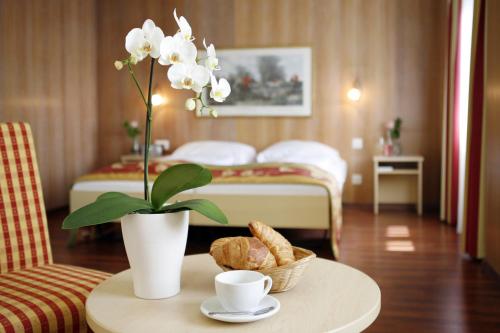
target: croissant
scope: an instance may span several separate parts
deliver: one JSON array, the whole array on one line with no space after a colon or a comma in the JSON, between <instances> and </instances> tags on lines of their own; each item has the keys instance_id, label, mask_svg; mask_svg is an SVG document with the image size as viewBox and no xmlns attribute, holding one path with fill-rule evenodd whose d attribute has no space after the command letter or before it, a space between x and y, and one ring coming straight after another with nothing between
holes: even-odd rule
<instances>
[{"instance_id":1,"label":"croissant","mask_svg":"<svg viewBox=\"0 0 500 333\"><path fill-rule=\"evenodd\" d=\"M295 258L293 253L293 249L289 241L285 238L279 233L272 228L259 221L251 221L249 224L249 228L253 236L256 237L264 243L269 249L274 256L279 266L285 265L295 261Z\"/></svg>"},{"instance_id":2,"label":"croissant","mask_svg":"<svg viewBox=\"0 0 500 333\"><path fill-rule=\"evenodd\" d=\"M256 270L273 267L277 266L276 260L267 247L258 239L254 237L228 237L218 239L211 244L210 253L215 260L220 265L227 266L234 269Z\"/></svg>"}]
</instances>

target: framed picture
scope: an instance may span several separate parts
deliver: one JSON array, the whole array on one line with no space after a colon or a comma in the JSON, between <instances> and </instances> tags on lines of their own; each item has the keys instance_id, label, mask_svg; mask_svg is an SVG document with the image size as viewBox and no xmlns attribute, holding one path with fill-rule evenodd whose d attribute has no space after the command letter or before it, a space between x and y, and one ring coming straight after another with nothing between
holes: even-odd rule
<instances>
[{"instance_id":1,"label":"framed picture","mask_svg":"<svg viewBox=\"0 0 500 333\"><path fill-rule=\"evenodd\" d=\"M261 116L271 116L302 117L311 115L311 48L265 48L216 50L221 70L215 72L216 77L224 77L229 81L231 88L231 95L222 103L217 103L206 98L205 103L215 108L219 116L244 116L248 117ZM208 116L208 112L197 111L198 116Z\"/></svg>"}]
</instances>

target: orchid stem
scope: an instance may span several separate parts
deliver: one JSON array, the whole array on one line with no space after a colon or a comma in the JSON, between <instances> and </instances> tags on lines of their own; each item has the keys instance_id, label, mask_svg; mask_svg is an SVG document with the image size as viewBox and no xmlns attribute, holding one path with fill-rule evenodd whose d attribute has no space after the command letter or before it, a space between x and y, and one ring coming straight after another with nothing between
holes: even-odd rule
<instances>
[{"instance_id":1,"label":"orchid stem","mask_svg":"<svg viewBox=\"0 0 500 333\"><path fill-rule=\"evenodd\" d=\"M201 103L203 107L207 107L207 106L204 102L204 100L203 95L205 90L202 90L200 94L197 98Z\"/></svg>"},{"instance_id":2,"label":"orchid stem","mask_svg":"<svg viewBox=\"0 0 500 333\"><path fill-rule=\"evenodd\" d=\"M148 92L147 107L146 127L145 138L144 166L144 199L149 202L151 202L149 188L149 179L148 175L149 171L149 160L151 137L152 108L152 88L155 59L153 57L151 60L150 71Z\"/></svg>"},{"instance_id":3,"label":"orchid stem","mask_svg":"<svg viewBox=\"0 0 500 333\"><path fill-rule=\"evenodd\" d=\"M204 88L197 98L200 102L202 105L202 107L200 109L200 114L202 114L204 109L206 109L211 110L212 108L204 102L203 94L204 94L206 90ZM208 88L208 85L207 86Z\"/></svg>"},{"instance_id":4,"label":"orchid stem","mask_svg":"<svg viewBox=\"0 0 500 333\"><path fill-rule=\"evenodd\" d=\"M148 107L148 104L146 100L142 90L137 80L130 64L131 63L127 63L127 66L130 74L132 78L135 83L135 84L139 91L144 103L145 103L145 106Z\"/></svg>"}]
</instances>

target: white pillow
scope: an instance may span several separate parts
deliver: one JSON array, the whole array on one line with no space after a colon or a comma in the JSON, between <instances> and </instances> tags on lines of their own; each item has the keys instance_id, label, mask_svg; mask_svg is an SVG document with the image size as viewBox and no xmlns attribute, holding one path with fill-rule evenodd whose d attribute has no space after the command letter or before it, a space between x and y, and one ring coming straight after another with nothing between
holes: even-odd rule
<instances>
[{"instance_id":1,"label":"white pillow","mask_svg":"<svg viewBox=\"0 0 500 333\"><path fill-rule=\"evenodd\" d=\"M341 159L338 151L327 145L314 141L288 140L290 141L282 141L272 145L258 154L257 159L258 162L294 162L299 163L304 162L305 159L313 157L325 157L333 159Z\"/></svg>"},{"instance_id":2,"label":"white pillow","mask_svg":"<svg viewBox=\"0 0 500 333\"><path fill-rule=\"evenodd\" d=\"M274 162L291 163L302 163L314 165L332 174L340 184L342 186L345 181L347 172L347 164L340 156L337 150L327 145L314 141L289 140L291 141L282 141L272 145L261 152L257 156L257 162L262 163Z\"/></svg>"},{"instance_id":3,"label":"white pillow","mask_svg":"<svg viewBox=\"0 0 500 333\"><path fill-rule=\"evenodd\" d=\"M194 141L183 145L176 149L172 155L170 155L168 159L173 160L181 160L198 163L213 165L222 165L227 166L245 164L251 163L255 161L256 151L254 147L243 143L222 141Z\"/></svg>"}]
</instances>

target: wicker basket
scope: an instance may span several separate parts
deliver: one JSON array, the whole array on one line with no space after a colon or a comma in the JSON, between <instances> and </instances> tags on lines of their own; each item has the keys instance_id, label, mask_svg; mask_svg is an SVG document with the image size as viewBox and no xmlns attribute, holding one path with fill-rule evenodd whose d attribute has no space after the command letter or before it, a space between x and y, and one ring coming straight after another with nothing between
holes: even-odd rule
<instances>
[{"instance_id":1,"label":"wicker basket","mask_svg":"<svg viewBox=\"0 0 500 333\"><path fill-rule=\"evenodd\" d=\"M286 265L260 270L257 271L263 274L269 276L273 279L273 284L271 289L271 293L277 293L286 291L292 289L299 281L305 269L308 265L310 261L316 257L315 253L309 250L298 247L293 247L294 253L296 261ZM225 271L233 270L226 266L219 266Z\"/></svg>"}]
</instances>

